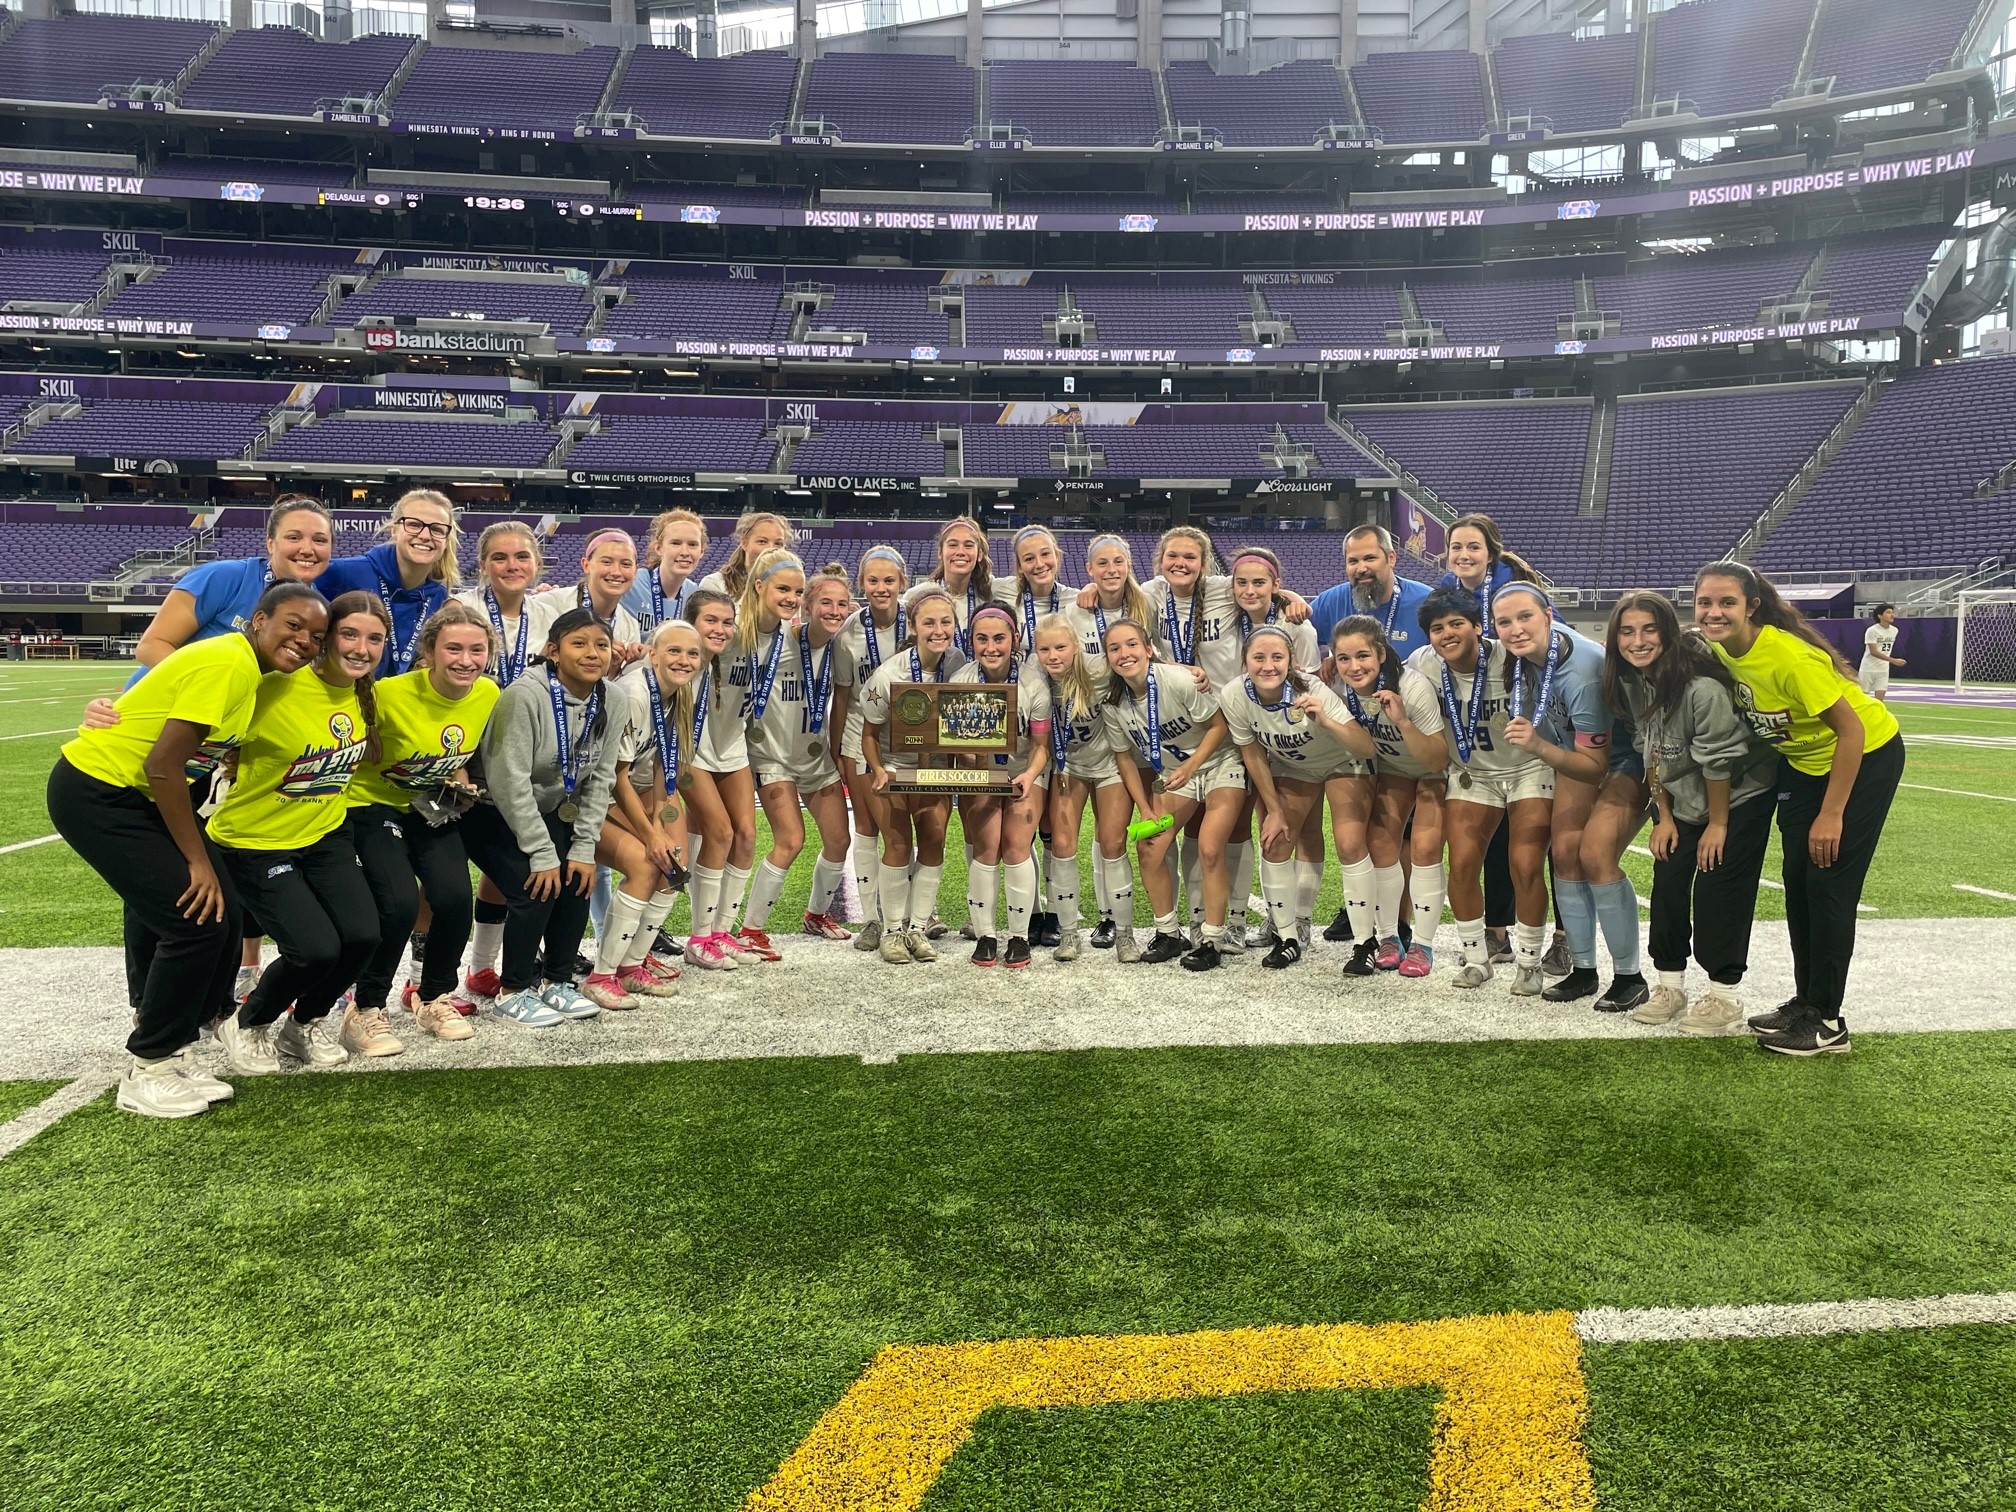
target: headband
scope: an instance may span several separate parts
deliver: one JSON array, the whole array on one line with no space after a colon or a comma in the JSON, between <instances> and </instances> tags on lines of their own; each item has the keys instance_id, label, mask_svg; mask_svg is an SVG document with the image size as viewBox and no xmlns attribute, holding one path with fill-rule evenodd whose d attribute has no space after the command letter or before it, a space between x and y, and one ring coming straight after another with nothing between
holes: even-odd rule
<instances>
[{"instance_id":1,"label":"headband","mask_svg":"<svg viewBox=\"0 0 2016 1512\"><path fill-rule=\"evenodd\" d=\"M1014 615L1004 606L990 602L974 610L969 619L968 632L984 617L1000 617L1009 625L1012 637L1017 628Z\"/></svg>"},{"instance_id":2,"label":"headband","mask_svg":"<svg viewBox=\"0 0 2016 1512\"><path fill-rule=\"evenodd\" d=\"M1494 597L1501 598L1506 592L1523 591L1536 598L1543 607L1551 611L1553 607L1552 600L1545 590L1536 583L1522 579L1514 579L1496 589Z\"/></svg>"},{"instance_id":3,"label":"headband","mask_svg":"<svg viewBox=\"0 0 2016 1512\"><path fill-rule=\"evenodd\" d=\"M921 585L909 591L903 599L903 607L914 621L917 606L930 598L941 598L956 611L951 594L940 585L934 582Z\"/></svg>"},{"instance_id":4,"label":"headband","mask_svg":"<svg viewBox=\"0 0 2016 1512\"><path fill-rule=\"evenodd\" d=\"M1088 544L1087 549L1088 560L1091 555L1107 544L1117 545L1131 563L1131 546L1121 535L1108 533L1094 536Z\"/></svg>"},{"instance_id":5,"label":"headband","mask_svg":"<svg viewBox=\"0 0 2016 1512\"><path fill-rule=\"evenodd\" d=\"M909 569L907 560L893 547L886 545L876 545L865 551L860 559L860 564L863 568L870 560L887 560L897 565L907 576Z\"/></svg>"},{"instance_id":6,"label":"headband","mask_svg":"<svg viewBox=\"0 0 2016 1512\"><path fill-rule=\"evenodd\" d=\"M1273 558L1258 551L1245 551L1236 556L1232 563L1232 568L1235 572L1240 564L1249 560L1257 562L1266 567L1278 580L1280 573L1278 562Z\"/></svg>"},{"instance_id":7,"label":"headband","mask_svg":"<svg viewBox=\"0 0 2016 1512\"><path fill-rule=\"evenodd\" d=\"M803 563L797 556L787 551L778 551L778 559L774 561L758 575L754 577L753 582L759 584L780 571L787 570L795 570L804 575Z\"/></svg>"},{"instance_id":8,"label":"headband","mask_svg":"<svg viewBox=\"0 0 2016 1512\"><path fill-rule=\"evenodd\" d=\"M616 528L610 527L599 530L589 537L583 548L582 554L584 558L592 553L598 544L608 539L616 539L631 547L635 551L635 541L625 532Z\"/></svg>"},{"instance_id":9,"label":"headband","mask_svg":"<svg viewBox=\"0 0 2016 1512\"><path fill-rule=\"evenodd\" d=\"M1282 640L1292 653L1293 647L1293 638L1286 629L1278 625L1262 625L1254 628L1247 638L1249 648L1252 640L1264 635L1274 636Z\"/></svg>"},{"instance_id":10,"label":"headband","mask_svg":"<svg viewBox=\"0 0 2016 1512\"><path fill-rule=\"evenodd\" d=\"M1055 546L1056 540L1054 534L1048 527L1040 525L1029 525L1016 532L1012 539L1012 545L1018 551L1021 544L1032 535L1039 535L1050 539Z\"/></svg>"}]
</instances>

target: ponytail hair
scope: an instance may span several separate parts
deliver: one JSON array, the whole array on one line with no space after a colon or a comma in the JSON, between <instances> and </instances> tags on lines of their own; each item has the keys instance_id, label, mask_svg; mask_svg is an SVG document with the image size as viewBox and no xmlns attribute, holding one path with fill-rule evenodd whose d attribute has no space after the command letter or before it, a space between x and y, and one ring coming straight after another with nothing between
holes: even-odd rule
<instances>
[{"instance_id":1,"label":"ponytail hair","mask_svg":"<svg viewBox=\"0 0 2016 1512\"><path fill-rule=\"evenodd\" d=\"M384 628L389 642L394 632L391 613L377 593L353 589L339 595L329 604L329 614L323 649L317 659L327 664L332 660L336 643L335 630L342 620L353 615L367 614L379 621ZM375 673L368 673L353 684L365 725L365 762L374 764L381 759L381 742L378 731L375 697Z\"/></svg>"},{"instance_id":2,"label":"ponytail hair","mask_svg":"<svg viewBox=\"0 0 2016 1512\"><path fill-rule=\"evenodd\" d=\"M1152 618L1152 611L1146 595L1133 571L1131 545L1122 535L1110 533L1093 536L1086 548L1088 580L1090 576L1089 564L1092 556L1108 546L1117 546L1128 560L1129 571L1121 590L1121 615L1145 626Z\"/></svg>"},{"instance_id":3,"label":"ponytail hair","mask_svg":"<svg viewBox=\"0 0 2016 1512\"><path fill-rule=\"evenodd\" d=\"M934 581L928 580L926 584L908 593L901 602L909 632L894 650L899 651L914 649L918 643L917 631L918 609L924 602L934 599L943 600L952 612L956 626L957 609L950 593Z\"/></svg>"},{"instance_id":4,"label":"ponytail hair","mask_svg":"<svg viewBox=\"0 0 2016 1512\"><path fill-rule=\"evenodd\" d=\"M805 570L801 559L788 549L779 547L764 552L752 563L748 564L737 600L734 645L739 655L753 651L758 633L758 620L761 603L760 591L764 582L780 571L796 571L804 580Z\"/></svg>"},{"instance_id":5,"label":"ponytail hair","mask_svg":"<svg viewBox=\"0 0 2016 1512\"><path fill-rule=\"evenodd\" d=\"M1855 674L1839 650L1817 630L1799 610L1786 601L1769 579L1745 563L1728 560L1708 563L1697 572L1695 580L1697 587L1704 578L1721 577L1737 581L1743 593L1749 618L1757 625L1774 628L1798 638L1824 652L1837 672L1851 680Z\"/></svg>"},{"instance_id":6,"label":"ponytail hair","mask_svg":"<svg viewBox=\"0 0 2016 1512\"><path fill-rule=\"evenodd\" d=\"M747 555L747 541L758 526L767 523L776 525L783 530L788 541L793 533L789 521L774 513L763 511L749 511L739 517L733 532L735 546L728 561L721 570L723 585L731 599L741 599L753 565Z\"/></svg>"},{"instance_id":7,"label":"ponytail hair","mask_svg":"<svg viewBox=\"0 0 2016 1512\"><path fill-rule=\"evenodd\" d=\"M945 539L956 530L964 529L975 535L978 545L975 562L968 584L975 592L979 601L991 599L993 587L988 537L983 526L971 516L959 516L947 521L939 529L934 539L931 579L950 585L944 569L943 548Z\"/></svg>"},{"instance_id":8,"label":"ponytail hair","mask_svg":"<svg viewBox=\"0 0 2016 1512\"><path fill-rule=\"evenodd\" d=\"M1502 563L1507 571L1509 581L1541 582L1541 576L1523 557L1507 549L1498 526L1489 514L1475 512L1461 515L1450 524L1444 540L1459 528L1467 526L1476 530L1485 542L1488 561L1494 569Z\"/></svg>"},{"instance_id":9,"label":"ponytail hair","mask_svg":"<svg viewBox=\"0 0 2016 1512\"><path fill-rule=\"evenodd\" d=\"M1188 641L1195 653L1200 638L1206 598L1204 580L1219 558L1209 535L1197 526L1179 525L1164 532L1157 542L1156 565L1158 575L1162 575L1162 559L1171 540L1188 539L1200 548L1200 576L1191 593Z\"/></svg>"},{"instance_id":10,"label":"ponytail hair","mask_svg":"<svg viewBox=\"0 0 2016 1512\"><path fill-rule=\"evenodd\" d=\"M1062 554L1056 535L1049 527L1038 524L1031 524L1017 531L1012 539L1011 553L1014 560L1014 593L1018 600L1025 594L1033 596L1034 590L1021 566L1020 551L1023 544L1030 539L1047 540L1058 563L1058 570L1061 576Z\"/></svg>"},{"instance_id":11,"label":"ponytail hair","mask_svg":"<svg viewBox=\"0 0 2016 1512\"><path fill-rule=\"evenodd\" d=\"M1378 619L1370 615L1353 614L1340 621L1335 628L1332 639L1332 647L1347 636L1357 636L1365 639L1379 657L1381 685L1398 691L1403 670L1403 664Z\"/></svg>"},{"instance_id":12,"label":"ponytail hair","mask_svg":"<svg viewBox=\"0 0 2016 1512\"><path fill-rule=\"evenodd\" d=\"M560 614L550 627L538 661L547 667L548 677L554 676L552 658L546 653L570 635L582 629L593 628L614 639L609 624L587 607L577 607ZM601 694L589 732L590 739L600 739L606 731L609 707L614 697L614 690L606 678L597 682L597 691Z\"/></svg>"},{"instance_id":13,"label":"ponytail hair","mask_svg":"<svg viewBox=\"0 0 2016 1512\"><path fill-rule=\"evenodd\" d=\"M669 728L678 731L681 741L690 741L696 700L695 684L690 680L685 684L671 688ZM657 626L646 647L653 656L677 633L698 637L697 630L690 621L677 618L668 618ZM682 764L690 762L693 752L681 748ZM655 666L647 666L644 673L656 680L657 674ZM659 752L661 772L664 768L665 755ZM705 643L699 643L705 661Z\"/></svg>"}]
</instances>

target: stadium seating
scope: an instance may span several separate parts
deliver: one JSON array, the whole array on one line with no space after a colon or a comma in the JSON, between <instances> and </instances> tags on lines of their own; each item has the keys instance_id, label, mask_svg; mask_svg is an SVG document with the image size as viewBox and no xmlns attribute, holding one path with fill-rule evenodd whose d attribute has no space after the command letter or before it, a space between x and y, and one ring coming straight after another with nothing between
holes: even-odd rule
<instances>
[{"instance_id":1,"label":"stadium seating","mask_svg":"<svg viewBox=\"0 0 2016 1512\"><path fill-rule=\"evenodd\" d=\"M1821 8L1809 74L1816 78L1834 77L1834 96L1921 83L1928 75L1945 68L1962 41L1978 7L1978 0L1914 0L1901 6L1892 0L1827 0Z\"/></svg>"},{"instance_id":2,"label":"stadium seating","mask_svg":"<svg viewBox=\"0 0 2016 1512\"><path fill-rule=\"evenodd\" d=\"M627 296L610 313L603 327L605 334L637 336L687 336L710 339L766 340L781 336L789 327L789 314L779 306L784 286L778 281L731 280L699 269L684 270L668 265L633 265L623 278Z\"/></svg>"},{"instance_id":3,"label":"stadium seating","mask_svg":"<svg viewBox=\"0 0 2016 1512\"><path fill-rule=\"evenodd\" d=\"M1578 38L1565 33L1538 33L1507 38L1492 56L1500 107L1505 116L1546 117L1556 132L1611 130L1635 114L1640 38L1634 33Z\"/></svg>"},{"instance_id":4,"label":"stadium seating","mask_svg":"<svg viewBox=\"0 0 2016 1512\"><path fill-rule=\"evenodd\" d=\"M102 250L83 251L68 249L16 248L0 253L0 306L20 302L72 305L91 300L103 284L110 257Z\"/></svg>"},{"instance_id":5,"label":"stadium seating","mask_svg":"<svg viewBox=\"0 0 2016 1512\"><path fill-rule=\"evenodd\" d=\"M332 274L350 263L334 255L325 263L263 256L249 246L242 256L180 255L148 281L131 283L106 306L108 316L220 321L305 323L312 318L327 296L327 283Z\"/></svg>"},{"instance_id":6,"label":"stadium seating","mask_svg":"<svg viewBox=\"0 0 2016 1512\"><path fill-rule=\"evenodd\" d=\"M1093 474L1117 478L1262 478L1283 476L1282 469L1262 460L1262 451L1274 438L1274 426L1259 424L1187 424L1089 425L1076 428L1087 445L1104 450L1104 462ZM997 424L963 428L964 468L967 477L1054 477L1066 474L1067 467L1051 458L1051 448L1065 444L1074 428L1056 425ZM1318 461L1309 471L1314 477L1350 477L1364 466L1349 443L1321 424L1284 427L1292 441L1314 448Z\"/></svg>"},{"instance_id":7,"label":"stadium seating","mask_svg":"<svg viewBox=\"0 0 2016 1512\"><path fill-rule=\"evenodd\" d=\"M523 130L571 130L581 114L595 111L619 53L615 47L591 47L569 54L503 51L435 46L428 49L399 92L394 112L401 120L418 124L464 127L505 127Z\"/></svg>"},{"instance_id":8,"label":"stadium seating","mask_svg":"<svg viewBox=\"0 0 2016 1512\"><path fill-rule=\"evenodd\" d=\"M1251 75L1214 73L1206 63L1176 62L1167 66L1165 78L1172 114L1178 123L1216 127L1227 146L1308 146L1319 129L1332 122L1351 124L1353 113L1335 65L1325 61L1305 59Z\"/></svg>"},{"instance_id":9,"label":"stadium seating","mask_svg":"<svg viewBox=\"0 0 2016 1512\"><path fill-rule=\"evenodd\" d=\"M349 164L315 164L266 159L247 159L222 157L171 156L162 159L149 176L226 182L247 181L265 184L297 184L330 188L349 187L355 176L355 169Z\"/></svg>"},{"instance_id":10,"label":"stadium seating","mask_svg":"<svg viewBox=\"0 0 2016 1512\"><path fill-rule=\"evenodd\" d=\"M197 53L215 37L218 28L207 23L97 14L67 14L48 19L26 18L0 48L0 98L88 102L98 101L105 86L139 83L172 83Z\"/></svg>"},{"instance_id":11,"label":"stadium seating","mask_svg":"<svg viewBox=\"0 0 2016 1512\"><path fill-rule=\"evenodd\" d=\"M340 44L322 43L291 27L274 26L234 32L183 91L180 103L186 109L293 115L311 114L321 100L378 96L413 45L413 39L403 35L375 35Z\"/></svg>"},{"instance_id":12,"label":"stadium seating","mask_svg":"<svg viewBox=\"0 0 2016 1512\"><path fill-rule=\"evenodd\" d=\"M187 520L169 523L165 510L163 524L108 524L75 520L11 522L0 533L6 543L0 547L0 580L9 583L55 583L81 585L110 579L124 561L144 550L170 550L189 537ZM253 548L263 552L263 540Z\"/></svg>"},{"instance_id":13,"label":"stadium seating","mask_svg":"<svg viewBox=\"0 0 2016 1512\"><path fill-rule=\"evenodd\" d=\"M1841 239L1829 246L1817 287L1829 295L1829 313L1846 314L1903 310L1924 276L1933 254L1950 234L1944 225Z\"/></svg>"},{"instance_id":14,"label":"stadium seating","mask_svg":"<svg viewBox=\"0 0 2016 1512\"><path fill-rule=\"evenodd\" d=\"M1058 297L1057 288L1004 285L969 285L965 290L965 336L968 345L1041 345L1044 341L1043 318L1056 312Z\"/></svg>"},{"instance_id":15,"label":"stadium seating","mask_svg":"<svg viewBox=\"0 0 2016 1512\"><path fill-rule=\"evenodd\" d=\"M794 207L804 204L805 190L794 186L701 184L672 185L633 180L626 188L626 195L636 203L703 204L718 206L743 206L765 208Z\"/></svg>"},{"instance_id":16,"label":"stadium seating","mask_svg":"<svg viewBox=\"0 0 2016 1512\"><path fill-rule=\"evenodd\" d=\"M1768 571L1879 571L1905 564L1970 567L1987 557L2016 551L2016 492L2005 489L1976 500L1975 488L2016 458L2016 359L1973 361L1925 368L1894 380L1828 469L1767 540L1755 560Z\"/></svg>"},{"instance_id":17,"label":"stadium seating","mask_svg":"<svg viewBox=\"0 0 2016 1512\"><path fill-rule=\"evenodd\" d=\"M947 55L838 52L820 57L812 67L804 111L806 117L830 122L848 142L961 143L975 122L975 76L971 70Z\"/></svg>"},{"instance_id":18,"label":"stadium seating","mask_svg":"<svg viewBox=\"0 0 2016 1512\"><path fill-rule=\"evenodd\" d=\"M949 340L946 318L926 305L927 292L941 285L937 274L894 270L878 270L870 276L849 278L838 269L830 271L835 290L834 303L814 314L811 329L866 330L871 342L921 342L943 345Z\"/></svg>"},{"instance_id":19,"label":"stadium seating","mask_svg":"<svg viewBox=\"0 0 2016 1512\"><path fill-rule=\"evenodd\" d=\"M269 409L265 404L115 400L102 400L89 404L79 416L49 421L26 435L19 445L24 452L53 454L218 459L238 456L262 430Z\"/></svg>"},{"instance_id":20,"label":"stadium seating","mask_svg":"<svg viewBox=\"0 0 2016 1512\"><path fill-rule=\"evenodd\" d=\"M1387 142L1465 142L1479 140L1488 130L1490 115L1483 82L1481 58L1468 51L1375 52L1351 70L1353 83L1368 126L1380 132Z\"/></svg>"},{"instance_id":21,"label":"stadium seating","mask_svg":"<svg viewBox=\"0 0 2016 1512\"><path fill-rule=\"evenodd\" d=\"M1397 284L1358 284L1341 282L1334 285L1307 284L1267 286L1263 291L1269 309L1291 321L1298 342L1383 344L1388 339L1388 327L1402 318Z\"/></svg>"},{"instance_id":22,"label":"stadium seating","mask_svg":"<svg viewBox=\"0 0 2016 1512\"><path fill-rule=\"evenodd\" d=\"M1621 314L1624 334L1671 332L1704 327L1755 325L1763 301L1792 294L1812 261L1817 249L1810 242L1659 257L1634 266L1626 277L1600 277L1595 281L1599 306Z\"/></svg>"},{"instance_id":23,"label":"stadium seating","mask_svg":"<svg viewBox=\"0 0 2016 1512\"><path fill-rule=\"evenodd\" d=\"M789 115L797 61L784 52L751 52L724 59L700 60L676 48L646 47L636 49L615 100L618 109L637 113L655 135L766 140L773 124Z\"/></svg>"},{"instance_id":24,"label":"stadium seating","mask_svg":"<svg viewBox=\"0 0 2016 1512\"><path fill-rule=\"evenodd\" d=\"M332 325L347 326L375 316L404 316L442 318L470 317L478 312L489 321L540 322L558 333L579 334L591 313L586 287L575 283L518 281L499 279L435 279L390 275L347 297L331 318Z\"/></svg>"},{"instance_id":25,"label":"stadium seating","mask_svg":"<svg viewBox=\"0 0 2016 1512\"><path fill-rule=\"evenodd\" d=\"M604 416L600 430L576 443L566 458L567 467L612 471L704 471L769 473L777 444L766 435L762 420L640 416Z\"/></svg>"},{"instance_id":26,"label":"stadium seating","mask_svg":"<svg viewBox=\"0 0 2016 1512\"><path fill-rule=\"evenodd\" d=\"M1157 287L1149 284L1097 281L1072 286L1078 305L1095 319L1099 346L1219 343L1236 346L1245 342L1238 322L1250 314L1251 301L1245 289L1222 287Z\"/></svg>"},{"instance_id":27,"label":"stadium seating","mask_svg":"<svg viewBox=\"0 0 2016 1512\"><path fill-rule=\"evenodd\" d=\"M1692 102L1703 116L1765 110L1794 80L1817 0L1690 0L1658 14L1653 21L1653 99L1677 97Z\"/></svg>"},{"instance_id":28,"label":"stadium seating","mask_svg":"<svg viewBox=\"0 0 2016 1512\"><path fill-rule=\"evenodd\" d=\"M992 63L988 76L988 116L995 122L1010 122L1028 132L1034 143L1044 146L1143 147L1152 144L1162 124L1153 73L1126 63L1034 61L1018 60Z\"/></svg>"},{"instance_id":29,"label":"stadium seating","mask_svg":"<svg viewBox=\"0 0 2016 1512\"><path fill-rule=\"evenodd\" d=\"M1473 280L1414 278L1408 280L1424 318L1442 323L1447 340L1459 342L1556 339L1558 317L1575 309L1575 281L1564 275L1532 278L1494 277Z\"/></svg>"},{"instance_id":30,"label":"stadium seating","mask_svg":"<svg viewBox=\"0 0 2016 1512\"><path fill-rule=\"evenodd\" d=\"M411 467L421 471L444 466L516 469L540 468L560 437L544 425L532 421L439 420L335 414L318 422L294 426L262 453L267 462L352 463Z\"/></svg>"},{"instance_id":31,"label":"stadium seating","mask_svg":"<svg viewBox=\"0 0 2016 1512\"><path fill-rule=\"evenodd\" d=\"M824 426L797 448L792 460L792 471L800 476L882 474L907 477L944 475L946 468L944 446L919 423L847 422Z\"/></svg>"}]
</instances>

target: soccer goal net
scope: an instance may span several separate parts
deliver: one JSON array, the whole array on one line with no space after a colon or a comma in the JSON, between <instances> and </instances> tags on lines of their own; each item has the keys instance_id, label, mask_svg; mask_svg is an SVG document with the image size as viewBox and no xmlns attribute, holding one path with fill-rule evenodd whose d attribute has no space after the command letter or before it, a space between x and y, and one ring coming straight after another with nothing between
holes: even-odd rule
<instances>
[{"instance_id":1,"label":"soccer goal net","mask_svg":"<svg viewBox=\"0 0 2016 1512\"><path fill-rule=\"evenodd\" d=\"M1958 691L1977 686L2016 683L2016 589L1968 590L1958 595L1955 686Z\"/></svg>"}]
</instances>

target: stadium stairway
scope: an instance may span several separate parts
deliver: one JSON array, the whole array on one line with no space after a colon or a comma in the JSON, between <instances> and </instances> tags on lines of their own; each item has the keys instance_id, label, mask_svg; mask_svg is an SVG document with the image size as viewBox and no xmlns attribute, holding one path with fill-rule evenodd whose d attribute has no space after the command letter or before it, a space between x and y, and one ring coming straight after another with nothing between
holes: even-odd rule
<instances>
[{"instance_id":1,"label":"stadium stairway","mask_svg":"<svg viewBox=\"0 0 2016 1512\"><path fill-rule=\"evenodd\" d=\"M1450 504L1363 431L1336 412L1326 414L1326 423L1330 429L1348 441L1365 456L1405 483L1408 496L1446 524L1456 518L1458 513Z\"/></svg>"},{"instance_id":2,"label":"stadium stairway","mask_svg":"<svg viewBox=\"0 0 2016 1512\"><path fill-rule=\"evenodd\" d=\"M1750 530L1731 547L1726 559L1748 561L1762 548L1775 528L1792 512L1843 449L1881 397L1889 369L1880 367L1866 378L1861 392L1808 460L1764 510Z\"/></svg>"}]
</instances>

